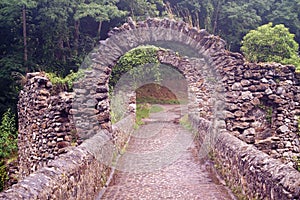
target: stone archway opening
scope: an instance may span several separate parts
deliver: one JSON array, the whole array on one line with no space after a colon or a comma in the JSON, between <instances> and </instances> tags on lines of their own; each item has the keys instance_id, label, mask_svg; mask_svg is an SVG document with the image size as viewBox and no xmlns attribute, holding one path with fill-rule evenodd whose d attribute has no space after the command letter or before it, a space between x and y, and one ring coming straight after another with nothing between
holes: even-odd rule
<instances>
[{"instance_id":1,"label":"stone archway opening","mask_svg":"<svg viewBox=\"0 0 300 200\"><path fill-rule=\"evenodd\" d=\"M130 114L134 112L134 108L139 109L141 105L136 105L135 102L139 103L162 104L188 104L189 98L189 89L188 77L185 69L181 70L173 63L162 63L164 58L170 54L175 55L170 60L178 63L182 57L179 53L153 45L141 45L127 52L118 59L112 69L109 81L110 96L111 122L114 124ZM186 106L181 110L186 109Z\"/></svg>"},{"instance_id":2,"label":"stone archway opening","mask_svg":"<svg viewBox=\"0 0 300 200\"><path fill-rule=\"evenodd\" d=\"M164 64L160 62L159 57L162 53L173 52L170 50L162 49L157 47L149 46L155 51L151 54L154 58L150 58L146 55L146 60L155 61L155 63L144 63L138 66L130 66L124 65L124 58L126 62L126 53L124 57L122 56L117 63L123 63L122 68L129 69L126 73L119 69L113 68L113 75L116 72L122 72L121 76L117 75L118 79L110 78L112 82L110 99L111 119L113 124L121 120L134 112L134 108L138 109L146 106L140 104L177 104L182 110L186 110L189 99L188 100L189 94L189 86L186 75L176 67L170 64ZM131 58L136 63L140 63L135 59L145 59L139 55L137 57ZM139 51L142 49L138 47L130 51L131 53L135 50ZM177 57L172 60L176 60L180 58L178 54ZM129 59L128 64L129 65L133 62ZM121 67L118 64L113 67ZM146 49L148 47L142 46ZM184 104L184 107L180 106Z\"/></svg>"},{"instance_id":3,"label":"stone archway opening","mask_svg":"<svg viewBox=\"0 0 300 200\"><path fill-rule=\"evenodd\" d=\"M75 90L79 91L73 105L77 108L74 117L80 137L88 139L98 135L99 132L104 133L103 137L106 143L113 147L115 138L117 138L113 129L111 110L116 110L121 114L119 119L124 118L130 114L130 109L134 111L136 105L132 98L136 89L146 84L154 83L158 82L154 72L153 76L137 76L133 73L126 73L122 80L117 83L115 89L117 98L111 98L110 93L109 82L112 71L115 65L121 57L131 50L143 45L155 45L156 43L172 44L172 51L164 49L158 48L155 53L158 63L165 66L167 71L171 69L177 72L183 79L186 83L187 93L186 97L188 105L187 109L189 116L194 116L203 118L211 122L211 126L208 134L208 143L213 143L212 139L217 133L219 124L218 119L222 120L222 110L224 106L222 98L222 91L216 87L220 84L221 79L219 75L220 70L214 64L214 58L215 54L225 51L224 46L224 41L219 38L209 35L206 31L193 28L182 22L166 20L150 19L144 22L132 22L110 32L109 38L104 41L100 41L100 46L93 51L86 60L85 66L90 66L90 70L86 72L85 78L77 86ZM178 44L184 52L191 51L194 55L189 55L182 57L176 51L174 44ZM146 72L153 66L146 64L137 68L139 71ZM177 97L178 90L173 82L170 86L166 85ZM101 147L89 144L88 149L95 154L100 154L95 151ZM84 89L85 93L80 93Z\"/></svg>"}]
</instances>

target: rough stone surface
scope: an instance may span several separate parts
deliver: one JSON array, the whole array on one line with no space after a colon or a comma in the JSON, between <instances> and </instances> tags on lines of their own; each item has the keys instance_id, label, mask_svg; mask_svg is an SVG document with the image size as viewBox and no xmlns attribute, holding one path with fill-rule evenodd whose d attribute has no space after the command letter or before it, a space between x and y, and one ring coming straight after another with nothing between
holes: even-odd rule
<instances>
[{"instance_id":1,"label":"rough stone surface","mask_svg":"<svg viewBox=\"0 0 300 200\"><path fill-rule=\"evenodd\" d=\"M298 120L299 112L299 104L295 94L299 93L298 79L293 66L285 66L278 64L260 64L246 63L241 60L242 65L236 66L224 65L223 71L226 88L226 108L230 113L225 119L228 131L240 139L255 146L259 149L275 158L279 158L286 163L293 163L296 168L295 158L300 157L300 152L294 149L300 147L294 142L299 140ZM296 144L287 148L285 144L287 142ZM275 136L278 140L272 140ZM218 60L223 59L219 56ZM229 79L232 75L233 79Z\"/></svg>"},{"instance_id":2,"label":"rough stone surface","mask_svg":"<svg viewBox=\"0 0 300 200\"><path fill-rule=\"evenodd\" d=\"M18 105L19 131L18 137L19 173L21 179L33 172L45 166L50 162L58 157L58 155L66 152L69 146L75 146L79 143L74 125L71 121L71 117L70 113L71 105L74 94L68 93L66 92L57 94L48 78L46 77L44 73L31 73L26 76L28 81L20 93Z\"/></svg>"},{"instance_id":3,"label":"rough stone surface","mask_svg":"<svg viewBox=\"0 0 300 200\"><path fill-rule=\"evenodd\" d=\"M130 134L133 130L133 122L134 116L132 115L126 118L115 126L112 135L113 138L119 137L114 140L114 148L112 152L106 152L105 146L101 146L103 135L110 135L107 130L103 130L89 140L84 141L79 147L71 147L67 153L59 156L59 157L44 167L32 173L4 192L0 193L0 199L6 200L9 199L13 200L18 199L55 199L59 200L64 199L76 199L80 200L85 199L93 199L96 197L106 184L112 172L111 167L113 163L104 163L99 160L99 151L118 155L126 142Z\"/></svg>"},{"instance_id":4,"label":"rough stone surface","mask_svg":"<svg viewBox=\"0 0 300 200\"><path fill-rule=\"evenodd\" d=\"M44 167L33 173L29 176L12 186L12 188L0 194L0 199L73 199L92 199L100 190L103 185L106 178L110 174L110 169L96 160L85 148L78 147L73 149L68 153L61 156L46 167Z\"/></svg>"},{"instance_id":5,"label":"rough stone surface","mask_svg":"<svg viewBox=\"0 0 300 200\"><path fill-rule=\"evenodd\" d=\"M228 110L228 115L225 120L228 131L243 140L276 158L281 158L282 161L287 163L292 162L296 168L295 158L300 157L299 144L298 115L300 115L299 104L299 76L295 71L295 66L284 66L280 64L272 63L265 64L257 63L248 63L241 54L226 51L224 41L218 37L210 35L204 30L198 30L193 28L182 22L165 19L149 19L143 22L133 23L127 23L120 27L114 29L109 33L110 37L103 42L93 60L99 64L94 67L97 69L102 66L112 66L117 61L116 57L119 57L127 51L144 43L154 43L158 41L170 42L174 43L178 42L193 49L198 53L198 57L204 60L202 63L198 60L179 58L176 54L161 52L158 53L158 58L161 63L172 65L184 74L189 84L190 104L191 112L196 112L202 117L213 119L216 107L214 101L220 97L212 97L218 90L218 84L224 92L225 99L221 99L225 104L224 110ZM250 137L245 137L244 131L250 128L255 128L255 135ZM294 145L286 149L284 144L287 140ZM113 57L106 57L108 50L115 52ZM280 138L279 140L269 142L273 137ZM233 107L237 108L234 110L229 110ZM104 63L103 57L107 58Z\"/></svg>"},{"instance_id":6,"label":"rough stone surface","mask_svg":"<svg viewBox=\"0 0 300 200\"><path fill-rule=\"evenodd\" d=\"M227 186L250 199L267 199L271 200L284 199L291 199L295 200L300 198L300 173L292 167L282 163L278 160L272 158L268 155L260 151L255 147L244 142L233 136L223 128L215 137L216 141L212 148L213 156L212 156L216 166L221 175L227 180ZM194 128L196 128L199 132L199 136L198 140L203 141L207 135L210 126L210 122L204 119L202 119L196 116L189 116Z\"/></svg>"}]
</instances>

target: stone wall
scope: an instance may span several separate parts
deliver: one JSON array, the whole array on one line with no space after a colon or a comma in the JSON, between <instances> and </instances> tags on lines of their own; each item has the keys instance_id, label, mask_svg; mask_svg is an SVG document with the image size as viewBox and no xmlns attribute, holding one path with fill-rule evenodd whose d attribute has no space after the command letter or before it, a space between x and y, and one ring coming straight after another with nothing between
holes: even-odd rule
<instances>
[{"instance_id":1,"label":"stone wall","mask_svg":"<svg viewBox=\"0 0 300 200\"><path fill-rule=\"evenodd\" d=\"M212 145L212 152L211 157L213 160L217 169L225 179L228 186L234 191L250 199L264 199L268 200L287 199L300 199L300 173L290 166L284 164L278 160L272 158L268 155L260 151L252 145L247 144L229 133L226 129L222 129L215 137L216 140L215 145ZM197 139L201 145L210 130L211 124L212 123L195 115L190 115L189 117L193 126L199 134Z\"/></svg>"},{"instance_id":2,"label":"stone wall","mask_svg":"<svg viewBox=\"0 0 300 200\"><path fill-rule=\"evenodd\" d=\"M112 164L114 160L110 160L112 163L104 163L109 160L102 160L102 158L107 157L115 159L128 140L133 129L134 122L135 118L134 115L130 115L112 127L114 131L110 133L106 130L100 131L90 139L86 140L79 146L70 148L67 153L59 156L59 158L53 161L46 166L39 169L14 185L7 191L0 193L0 199L6 200L25 199L55 199L59 200L64 199L95 199L103 189L107 186L109 179L113 175ZM110 142L103 144L103 138L108 138ZM107 149L107 147L113 147L113 149Z\"/></svg>"},{"instance_id":3,"label":"stone wall","mask_svg":"<svg viewBox=\"0 0 300 200\"><path fill-rule=\"evenodd\" d=\"M176 53L172 51L168 50L161 50L157 52L157 57L160 63L169 65L173 67L179 71L183 75L186 80L188 91L188 107L189 113L196 113L201 116L209 120L212 119L213 114L213 110L214 104L212 100L214 96L211 94L216 94L216 83L211 84L211 80L216 80L216 77L213 75L211 67L209 66L204 58L192 59L180 56Z\"/></svg>"},{"instance_id":4,"label":"stone wall","mask_svg":"<svg viewBox=\"0 0 300 200\"><path fill-rule=\"evenodd\" d=\"M300 146L298 124L299 108L299 82L294 66L286 66L275 63L247 63L241 55L230 53L223 53L213 58L212 64L218 66L223 77L222 84L225 91L225 118L227 130L233 135L249 144L252 144L262 151L270 155L274 158L278 158L282 161L296 167L296 159L300 157Z\"/></svg>"},{"instance_id":5,"label":"stone wall","mask_svg":"<svg viewBox=\"0 0 300 200\"><path fill-rule=\"evenodd\" d=\"M0 199L73 199L93 199L101 189L110 173L110 169L99 162L85 148L78 147L67 153L61 156L46 167L44 167L33 173L18 183L12 186L12 188L0 194Z\"/></svg>"},{"instance_id":6,"label":"stone wall","mask_svg":"<svg viewBox=\"0 0 300 200\"><path fill-rule=\"evenodd\" d=\"M110 130L109 136L113 143L123 138L119 131L112 131L109 112L110 110L108 96L108 90L102 90L101 104L102 108L108 109L102 112L99 109L96 113L95 105L90 103L88 97L84 97L88 92L87 88L83 89L75 88L74 92L68 92L62 91L52 84L44 73L29 73L26 77L27 81L23 89L20 93L20 97L18 105L19 125L18 145L19 149L18 153L19 157L19 179L23 178L46 165L52 161L58 158L59 155L67 152L71 146L76 146L81 143L83 139L88 139L102 130ZM128 102L126 102L129 106L127 115L135 115L135 94L126 94ZM90 75L90 71L86 71L86 76ZM74 84L77 85L82 83L80 81ZM117 145L124 145L124 141Z\"/></svg>"},{"instance_id":7,"label":"stone wall","mask_svg":"<svg viewBox=\"0 0 300 200\"><path fill-rule=\"evenodd\" d=\"M19 96L18 109L19 126L18 143L19 167L19 174L21 179L40 168L47 165L51 161L56 159L59 155L66 152L69 146L76 146L78 141L75 127L71 120L70 112L72 99L74 98L74 94L65 92L57 94L51 83L44 73L31 73L26 75L27 82L24 87Z\"/></svg>"}]
</instances>

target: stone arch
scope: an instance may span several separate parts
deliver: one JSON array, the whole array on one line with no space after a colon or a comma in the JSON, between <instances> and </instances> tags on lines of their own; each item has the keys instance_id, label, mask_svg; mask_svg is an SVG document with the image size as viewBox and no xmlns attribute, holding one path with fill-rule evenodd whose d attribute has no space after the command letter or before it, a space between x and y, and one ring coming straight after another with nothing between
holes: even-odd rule
<instances>
[{"instance_id":1,"label":"stone arch","mask_svg":"<svg viewBox=\"0 0 300 200\"><path fill-rule=\"evenodd\" d=\"M219 69L213 64L213 57L217 54L225 51L225 42L218 37L211 35L204 30L199 30L181 21L177 21L168 19L154 19L150 18L145 21L136 23L130 20L119 28L114 28L109 34L109 38L100 42L100 46L90 53L86 61L85 66L91 66L92 70L87 71L85 79L76 85L75 90L77 97L75 101L75 107L79 108L77 114L78 117L74 117L77 124L77 128L82 129L88 128L89 134L85 129L85 134L89 135L93 135L98 131L94 128L100 123L101 129L111 130L110 115L109 117L108 83L112 68L120 57L130 50L141 45L163 42L178 43L186 46L193 50L198 57L179 57L175 52L169 51L158 51L157 55L158 59L161 63L171 65L185 76L189 85L189 89L196 97L190 102L195 102L194 107L201 116L201 110L198 105L207 104L208 96L201 103L201 95L216 92L216 82L220 79L218 75ZM212 119L213 108L208 108L214 105L210 101L210 105L206 105L206 109L202 112L207 118ZM82 88L87 89L88 92L80 93ZM95 120L91 123L91 115ZM212 101L216 101L215 97Z\"/></svg>"},{"instance_id":2,"label":"stone arch","mask_svg":"<svg viewBox=\"0 0 300 200\"><path fill-rule=\"evenodd\" d=\"M111 130L109 111L108 88L109 75L114 64L125 52L140 45L162 41L177 42L191 47L206 65L199 65L199 58L192 57L188 58L182 57L171 51L159 51L157 55L160 62L174 66L183 73L190 73L194 76L186 76L190 84L189 90L195 97L190 101L196 103L190 106L196 108L193 113L196 117L192 118L193 125L198 128L200 137L207 134L207 130L211 125L202 120L198 117L206 118L212 122L215 118L212 114L213 109L219 109L218 106L212 107L211 101L216 97L209 96L215 92L223 93L219 86L226 91L224 123L221 127L223 131L218 139L223 140L217 147L221 161L228 162L227 158L234 158L238 161L240 157L233 155L236 149L230 147L231 143L226 143L227 132L248 143L252 143L257 134L252 127L257 119L252 113L252 109L261 108L266 109L271 104L274 120L274 135L254 145L274 157L287 158L287 162L292 161L294 157L300 155L298 118L300 114L299 75L293 66L283 66L279 64L269 63L265 64L247 63L241 54L226 51L224 41L217 37L210 35L205 30L197 30L184 23L166 19L162 20L154 19L148 19L147 21L135 23L131 21L118 28L114 29L107 40L101 42L100 47L94 50L87 58L83 66L91 66L91 70L86 71L86 78L75 84L76 97L71 109L70 103L73 99L73 94L58 96L51 96L52 84L42 73L27 74L28 81L21 93L18 107L19 111L19 141L20 171L24 176L43 166L50 160L55 159L51 151L60 154L56 149L56 145L49 149L48 142L48 134L55 137L59 134L62 141L65 133L69 137L73 129L73 125L71 121L61 126L67 131L57 130L52 128L44 130L46 126L61 125L60 121L66 114L59 114L66 107L71 118L74 112L78 132L85 132L88 137L97 133L100 124L102 129ZM113 139L112 133L102 130L102 134L92 139L98 148L100 142ZM213 78L218 78L219 73L222 80L215 85ZM84 141L82 148L91 147L90 143ZM280 151L273 153L270 144ZM49 124L41 123L46 117ZM202 78L201 74L210 75ZM247 154L239 152L242 157ZM60 142L67 145L68 141ZM235 150L227 154L230 149ZM98 152L103 152L100 147ZM263 95L267 95L266 101ZM216 122L213 126L219 126Z\"/></svg>"}]
</instances>

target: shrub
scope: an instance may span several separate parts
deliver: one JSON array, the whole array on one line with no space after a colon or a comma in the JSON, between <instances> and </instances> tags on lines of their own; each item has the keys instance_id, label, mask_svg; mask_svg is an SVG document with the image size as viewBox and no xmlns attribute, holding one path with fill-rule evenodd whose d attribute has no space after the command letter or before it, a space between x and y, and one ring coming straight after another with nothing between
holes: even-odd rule
<instances>
[{"instance_id":1,"label":"shrub","mask_svg":"<svg viewBox=\"0 0 300 200\"><path fill-rule=\"evenodd\" d=\"M0 156L1 160L5 158L7 158L11 155L16 151L17 151L17 132L15 115L11 112L11 109L8 109L3 115L0 127Z\"/></svg>"},{"instance_id":2,"label":"shrub","mask_svg":"<svg viewBox=\"0 0 300 200\"><path fill-rule=\"evenodd\" d=\"M73 84L73 83L81 78L83 78L85 74L83 69L81 69L76 72L70 71L72 72L65 77L64 78L56 75L57 74L50 72L52 73L46 73L46 75L50 80L53 85L60 88L66 88L68 90L72 90Z\"/></svg>"},{"instance_id":3,"label":"shrub","mask_svg":"<svg viewBox=\"0 0 300 200\"><path fill-rule=\"evenodd\" d=\"M6 166L2 163L0 163L0 191L1 191L3 190L8 179L8 175L7 173Z\"/></svg>"},{"instance_id":4,"label":"shrub","mask_svg":"<svg viewBox=\"0 0 300 200\"><path fill-rule=\"evenodd\" d=\"M252 30L243 38L241 50L249 61L260 62L278 62L284 64L290 64L295 65L299 70L300 66L300 59L298 55L298 51L299 45L294 39L294 34L290 33L288 28L287 28L282 24L275 25L274 28L272 23L271 23L260 26L256 30Z\"/></svg>"}]
</instances>

